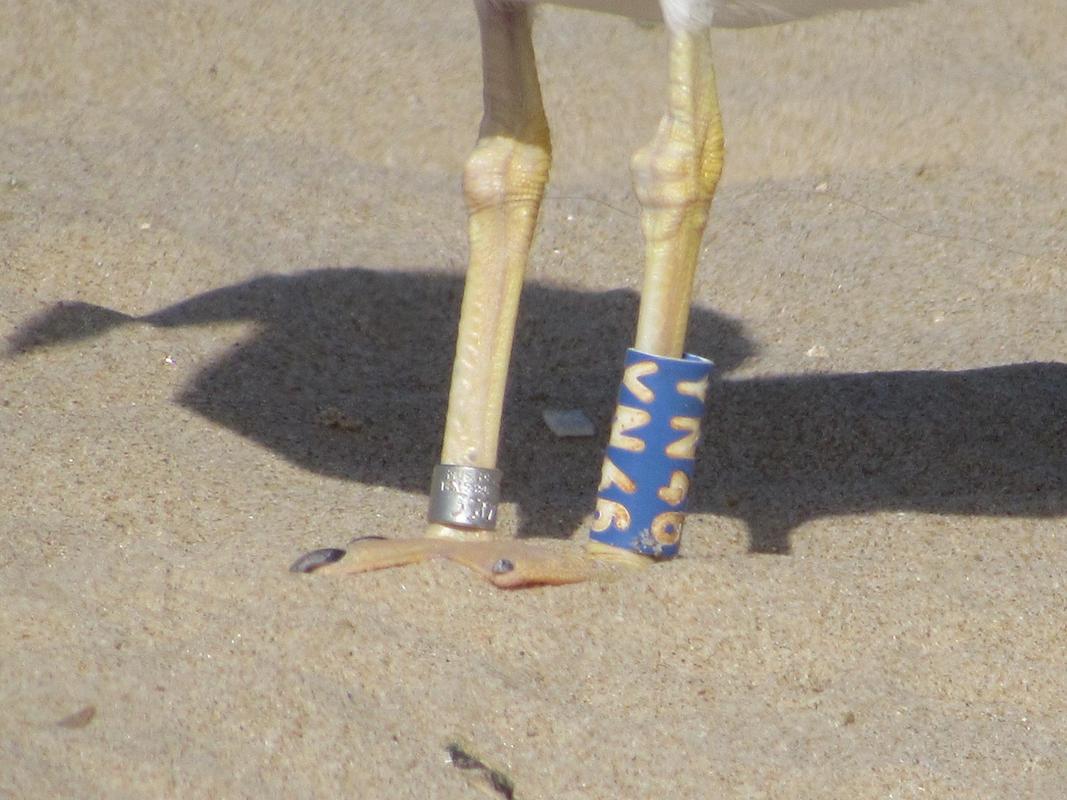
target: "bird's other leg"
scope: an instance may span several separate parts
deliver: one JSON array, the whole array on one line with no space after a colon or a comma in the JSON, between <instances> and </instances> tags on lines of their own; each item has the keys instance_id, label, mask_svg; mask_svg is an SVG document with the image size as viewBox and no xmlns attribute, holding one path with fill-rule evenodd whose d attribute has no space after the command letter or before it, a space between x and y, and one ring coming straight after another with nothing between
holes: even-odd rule
<instances>
[{"instance_id":1,"label":"bird's other leg","mask_svg":"<svg viewBox=\"0 0 1067 800\"><path fill-rule=\"evenodd\" d=\"M722 168L724 144L712 61L709 30L705 29L670 32L668 108L652 141L633 156L632 167L635 189L641 208L641 224L645 242L645 272L634 348L646 353L673 358L682 357L688 323L696 265L712 199ZM648 557L593 540L588 549L596 557L633 563L650 562Z\"/></svg>"},{"instance_id":2,"label":"bird's other leg","mask_svg":"<svg viewBox=\"0 0 1067 800\"><path fill-rule=\"evenodd\" d=\"M465 564L500 587L573 582L590 576L588 561L575 554L553 554L516 541L490 541L488 530L495 525L495 499L484 484L494 482L503 403L521 287L550 165L549 131L541 100L527 7L502 0L477 0L483 60L484 110L478 141L464 170L463 189L469 216L469 261L456 348L441 460L431 491L431 520L425 539L358 541L347 551L329 549L309 554L292 566L295 571L360 572L442 558Z\"/></svg>"},{"instance_id":3,"label":"bird's other leg","mask_svg":"<svg viewBox=\"0 0 1067 800\"><path fill-rule=\"evenodd\" d=\"M512 5L493 0L482 0L477 4L482 38L484 94L484 111L477 144L465 167L463 187L469 218L469 258L441 457L441 464L495 470L503 404L521 287L551 160L549 129L543 109L532 42L528 8L521 4ZM428 535L484 539L476 527L432 522Z\"/></svg>"},{"instance_id":4,"label":"bird's other leg","mask_svg":"<svg viewBox=\"0 0 1067 800\"><path fill-rule=\"evenodd\" d=\"M671 357L682 356L688 323L696 263L712 199L723 167L724 141L714 75L709 33L705 31L671 33L669 53L669 106L651 143L637 152L632 162L635 190L640 204L646 268L639 312L635 346L644 351Z\"/></svg>"}]
</instances>

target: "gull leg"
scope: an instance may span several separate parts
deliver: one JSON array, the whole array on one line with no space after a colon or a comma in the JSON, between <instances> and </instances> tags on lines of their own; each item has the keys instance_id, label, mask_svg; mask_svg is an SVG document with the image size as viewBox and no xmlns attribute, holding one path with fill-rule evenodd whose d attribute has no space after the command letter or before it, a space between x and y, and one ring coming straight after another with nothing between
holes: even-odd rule
<instances>
[{"instance_id":1,"label":"gull leg","mask_svg":"<svg viewBox=\"0 0 1067 800\"><path fill-rule=\"evenodd\" d=\"M465 167L463 186L469 217L469 259L441 458L442 464L495 469L503 403L520 292L551 160L549 130L542 106L527 7L486 1L477 3L482 41L484 87L484 111L478 142ZM475 529L433 523L427 535L464 538L487 538Z\"/></svg>"},{"instance_id":2,"label":"gull leg","mask_svg":"<svg viewBox=\"0 0 1067 800\"><path fill-rule=\"evenodd\" d=\"M722 169L724 142L708 30L672 34L670 40L669 108L652 142L633 156L632 166L636 193L642 209L641 223L646 245L646 272L641 298L635 346L642 351L670 357L682 356L688 323L695 269L712 199Z\"/></svg>"},{"instance_id":3,"label":"gull leg","mask_svg":"<svg viewBox=\"0 0 1067 800\"><path fill-rule=\"evenodd\" d=\"M645 243L646 269L640 305L635 348L650 354L672 358L682 357L690 310L695 270L711 202L722 168L724 143L712 62L709 30L671 31L669 47L669 106L651 143L637 152L632 162L635 189L641 208L641 222ZM651 558L593 540L588 552L596 558L636 565L651 563Z\"/></svg>"},{"instance_id":4,"label":"gull leg","mask_svg":"<svg viewBox=\"0 0 1067 800\"><path fill-rule=\"evenodd\" d=\"M524 5L477 0L483 57L484 111L478 142L465 167L463 186L469 217L469 260L451 384L441 463L456 467L495 470L503 403L521 286L550 164L550 139L537 76L528 11ZM588 579L594 569L579 553L545 550L515 541L489 541L488 525L431 522L424 539L357 541L348 551L329 549L308 554L293 564L293 571L333 573L361 572L443 558L465 565L500 587L568 583Z\"/></svg>"}]
</instances>

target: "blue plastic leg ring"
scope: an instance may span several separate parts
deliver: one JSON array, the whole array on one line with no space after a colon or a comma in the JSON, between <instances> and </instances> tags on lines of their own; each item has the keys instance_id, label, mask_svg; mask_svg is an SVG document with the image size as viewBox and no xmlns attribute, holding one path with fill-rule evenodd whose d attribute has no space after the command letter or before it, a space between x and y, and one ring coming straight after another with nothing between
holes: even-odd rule
<instances>
[{"instance_id":1,"label":"blue plastic leg ring","mask_svg":"<svg viewBox=\"0 0 1067 800\"><path fill-rule=\"evenodd\" d=\"M713 364L708 360L691 354L679 359L660 357L629 348L626 355L623 378L604 462L590 538L594 541L662 559L671 558L678 554L701 423Z\"/></svg>"}]
</instances>

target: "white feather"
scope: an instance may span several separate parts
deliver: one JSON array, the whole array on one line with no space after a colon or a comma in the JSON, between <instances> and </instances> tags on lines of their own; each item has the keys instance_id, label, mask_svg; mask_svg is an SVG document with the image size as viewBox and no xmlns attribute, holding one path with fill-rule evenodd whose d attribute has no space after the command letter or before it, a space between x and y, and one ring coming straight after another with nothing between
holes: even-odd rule
<instances>
[{"instance_id":1,"label":"white feather","mask_svg":"<svg viewBox=\"0 0 1067 800\"><path fill-rule=\"evenodd\" d=\"M903 5L916 0L546 0L555 4L620 15L645 20L663 20L673 30L694 30L711 26L717 27L740 28L776 24L841 10L861 10ZM522 0L531 4L540 0Z\"/></svg>"},{"instance_id":2,"label":"white feather","mask_svg":"<svg viewBox=\"0 0 1067 800\"><path fill-rule=\"evenodd\" d=\"M663 0L664 14L668 14L667 7L674 6L710 5L712 9L711 23L716 27L739 28L781 23L841 10L861 10L903 5L915 0L773 0L769 2L758 0Z\"/></svg>"}]
</instances>

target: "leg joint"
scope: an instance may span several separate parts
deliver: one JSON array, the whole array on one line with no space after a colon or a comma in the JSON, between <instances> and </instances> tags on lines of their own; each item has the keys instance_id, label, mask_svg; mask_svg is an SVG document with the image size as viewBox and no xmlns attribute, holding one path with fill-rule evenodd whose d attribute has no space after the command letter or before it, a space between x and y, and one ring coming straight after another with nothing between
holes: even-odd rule
<instances>
[{"instance_id":1,"label":"leg joint","mask_svg":"<svg viewBox=\"0 0 1067 800\"><path fill-rule=\"evenodd\" d=\"M551 160L551 153L547 130L543 134L522 139L505 136L486 136L480 139L466 163L463 178L464 193L469 212L473 213L483 209L526 204L539 205L548 176Z\"/></svg>"},{"instance_id":2,"label":"leg joint","mask_svg":"<svg viewBox=\"0 0 1067 800\"><path fill-rule=\"evenodd\" d=\"M676 126L665 120L654 140L635 154L631 165L637 197L642 206L648 208L677 208L695 205L707 205L713 195L722 169L722 136L695 137L692 131Z\"/></svg>"}]
</instances>

